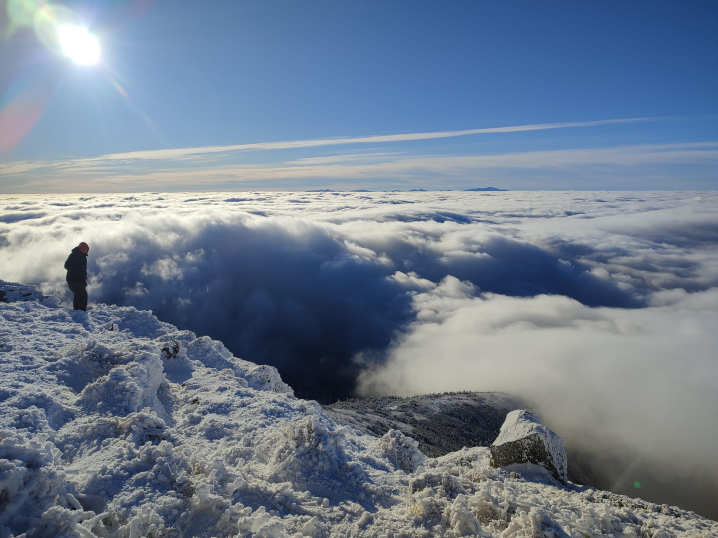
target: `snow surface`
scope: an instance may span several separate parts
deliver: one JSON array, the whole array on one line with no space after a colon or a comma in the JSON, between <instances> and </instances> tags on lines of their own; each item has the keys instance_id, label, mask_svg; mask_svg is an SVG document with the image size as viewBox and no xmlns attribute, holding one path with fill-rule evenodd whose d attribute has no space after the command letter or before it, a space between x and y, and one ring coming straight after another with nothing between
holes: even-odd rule
<instances>
[{"instance_id":1,"label":"snow surface","mask_svg":"<svg viewBox=\"0 0 718 538\"><path fill-rule=\"evenodd\" d=\"M15 301L8 292L0 308L0 537L51 537L299 537L560 536L583 537L603 535L652 537L685 536L718 536L718 524L682 510L572 485L562 486L547 478L490 468L488 448L467 449L438 458L423 458L412 439L393 431L379 439L354 428L338 426L316 402L297 399L272 367L258 366L235 357L220 343L159 321L151 312L96 303L88 313L66 310L51 298ZM3 292L21 286L0 282Z\"/></svg>"}]
</instances>

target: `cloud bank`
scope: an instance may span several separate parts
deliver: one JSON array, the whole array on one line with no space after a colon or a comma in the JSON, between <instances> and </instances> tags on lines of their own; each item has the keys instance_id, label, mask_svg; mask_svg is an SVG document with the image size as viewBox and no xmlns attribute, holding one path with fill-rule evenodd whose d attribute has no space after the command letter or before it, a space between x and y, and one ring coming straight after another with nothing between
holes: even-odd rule
<instances>
[{"instance_id":1,"label":"cloud bank","mask_svg":"<svg viewBox=\"0 0 718 538\"><path fill-rule=\"evenodd\" d=\"M163 320L222 340L238 357L277 366L300 395L327 400L347 395L357 386L362 393L412 394L450 390L504 390L524 396L576 450L607 461L602 479L623 492L636 480L645 484L640 495L707 509L700 501L718 489L713 452L718 436L718 397L715 328L718 323L718 196L714 193L443 193L223 193L117 196L6 196L0 199L0 273L3 279L40 285L69 299L61 263L80 239L90 243L90 300L151 309Z\"/></svg>"}]
</instances>

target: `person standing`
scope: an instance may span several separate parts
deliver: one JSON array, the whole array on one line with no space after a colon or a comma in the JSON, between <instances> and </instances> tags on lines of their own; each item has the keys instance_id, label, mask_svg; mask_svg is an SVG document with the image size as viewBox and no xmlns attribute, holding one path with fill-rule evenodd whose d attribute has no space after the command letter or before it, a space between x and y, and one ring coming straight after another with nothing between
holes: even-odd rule
<instances>
[{"instance_id":1,"label":"person standing","mask_svg":"<svg viewBox=\"0 0 718 538\"><path fill-rule=\"evenodd\" d=\"M87 258L89 251L89 247L86 242L81 242L78 246L74 248L63 266L67 271L66 279L69 289L74 293L73 308L77 310L87 311L88 294L86 290L87 284Z\"/></svg>"}]
</instances>

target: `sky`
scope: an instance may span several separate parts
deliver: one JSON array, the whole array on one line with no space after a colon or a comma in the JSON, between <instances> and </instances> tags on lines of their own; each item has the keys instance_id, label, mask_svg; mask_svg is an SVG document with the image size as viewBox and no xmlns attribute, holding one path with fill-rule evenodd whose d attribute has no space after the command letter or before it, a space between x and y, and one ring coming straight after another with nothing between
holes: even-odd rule
<instances>
[{"instance_id":1,"label":"sky","mask_svg":"<svg viewBox=\"0 0 718 538\"><path fill-rule=\"evenodd\" d=\"M176 2L143 0L54 4L31 0L3 0L0 6L0 193L20 193L352 189L379 190L497 188L541 190L714 190L718 185L718 6L713 2L517 2L505 3L397 1L329 2ZM99 40L99 62L79 66L57 43L58 27L84 27Z\"/></svg>"}]
</instances>

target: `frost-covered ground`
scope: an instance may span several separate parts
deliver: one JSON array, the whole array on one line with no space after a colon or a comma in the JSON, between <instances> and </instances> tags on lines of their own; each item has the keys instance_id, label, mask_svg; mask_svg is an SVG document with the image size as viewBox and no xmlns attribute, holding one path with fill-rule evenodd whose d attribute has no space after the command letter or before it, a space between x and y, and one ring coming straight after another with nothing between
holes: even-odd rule
<instances>
[{"instance_id":1,"label":"frost-covered ground","mask_svg":"<svg viewBox=\"0 0 718 538\"><path fill-rule=\"evenodd\" d=\"M718 525L689 512L575 486L562 486L534 469L499 470L488 467L488 448L467 449L435 459L424 458L411 439L393 431L380 439L334 422L315 402L297 399L271 366L259 366L232 356L221 343L160 322L150 312L96 303L88 313L68 311L54 297L44 298L31 288L2 282L6 302L0 304L0 536L160 537L299 536L325 537L374 536L572 536L718 536Z\"/></svg>"}]
</instances>

